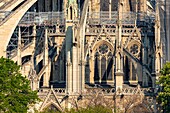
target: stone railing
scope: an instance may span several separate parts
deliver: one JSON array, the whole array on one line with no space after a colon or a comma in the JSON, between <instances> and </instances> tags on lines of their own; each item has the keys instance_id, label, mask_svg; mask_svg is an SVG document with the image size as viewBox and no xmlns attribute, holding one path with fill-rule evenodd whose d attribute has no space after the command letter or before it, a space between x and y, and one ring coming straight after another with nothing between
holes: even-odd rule
<instances>
[{"instance_id":1,"label":"stone railing","mask_svg":"<svg viewBox=\"0 0 170 113\"><path fill-rule=\"evenodd\" d=\"M64 88L56 88L52 89L54 90L56 94L66 94L66 89Z\"/></svg>"},{"instance_id":2,"label":"stone railing","mask_svg":"<svg viewBox=\"0 0 170 113\"><path fill-rule=\"evenodd\" d=\"M107 96L108 95L114 95L116 92L116 95L122 95L120 94L127 95L136 95L134 94L141 95L153 95L154 93L154 89L152 88L123 88L122 90L118 89L117 90L115 93L115 88L86 88L86 92L94 94L98 93L102 93Z\"/></svg>"},{"instance_id":3,"label":"stone railing","mask_svg":"<svg viewBox=\"0 0 170 113\"><path fill-rule=\"evenodd\" d=\"M90 34L94 34L95 35L103 32L104 31L100 31L104 29L101 28L93 27L87 27L86 32L86 33ZM122 34L125 35L130 35L132 32L134 28L122 28ZM104 32L106 32L110 34L115 34L116 32L116 28L106 28L103 30L106 30Z\"/></svg>"},{"instance_id":4,"label":"stone railing","mask_svg":"<svg viewBox=\"0 0 170 113\"><path fill-rule=\"evenodd\" d=\"M102 94L104 96L114 96L116 94L118 96L123 95L127 96L134 95L140 95L153 96L154 94L154 93L153 89L145 88L123 88L120 92L119 88L115 93L115 88L86 88L85 92L77 93L71 93L72 96L76 96L82 94L80 95L86 96ZM44 94L44 96L48 94L51 91L55 93L55 95L62 96L69 95L68 93L67 95L66 88L41 88L39 89L38 90L38 95L41 96L39 95L43 96Z\"/></svg>"},{"instance_id":5,"label":"stone railing","mask_svg":"<svg viewBox=\"0 0 170 113\"><path fill-rule=\"evenodd\" d=\"M101 93L105 95L114 95L115 91L115 88L86 88L86 93L84 93L88 95L89 94L95 94L100 93L101 95Z\"/></svg>"},{"instance_id":6,"label":"stone railing","mask_svg":"<svg viewBox=\"0 0 170 113\"><path fill-rule=\"evenodd\" d=\"M66 93L66 89L64 88L52 88L52 89L55 93L57 95L65 95ZM38 90L39 95L40 94L44 94L49 93L49 90L50 92L51 88L41 88L39 89Z\"/></svg>"},{"instance_id":7,"label":"stone railing","mask_svg":"<svg viewBox=\"0 0 170 113\"><path fill-rule=\"evenodd\" d=\"M120 90L118 88L117 93L120 93L126 95L131 95L135 94L146 95L154 95L154 88L122 88L124 89Z\"/></svg>"},{"instance_id":8,"label":"stone railing","mask_svg":"<svg viewBox=\"0 0 170 113\"><path fill-rule=\"evenodd\" d=\"M123 35L127 34L127 35L131 34L134 28L122 28L122 33Z\"/></svg>"},{"instance_id":9,"label":"stone railing","mask_svg":"<svg viewBox=\"0 0 170 113\"><path fill-rule=\"evenodd\" d=\"M100 28L92 27L88 27L86 31L86 33L94 34L98 34L103 32L112 33L110 34L115 34L116 32L116 28L105 28L105 31L100 31L104 29Z\"/></svg>"}]
</instances>

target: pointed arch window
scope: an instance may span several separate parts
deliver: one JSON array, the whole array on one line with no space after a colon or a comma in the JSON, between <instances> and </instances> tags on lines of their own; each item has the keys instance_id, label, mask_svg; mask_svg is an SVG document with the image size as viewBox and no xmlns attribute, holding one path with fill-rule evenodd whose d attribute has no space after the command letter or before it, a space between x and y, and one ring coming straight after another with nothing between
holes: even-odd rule
<instances>
[{"instance_id":1,"label":"pointed arch window","mask_svg":"<svg viewBox=\"0 0 170 113\"><path fill-rule=\"evenodd\" d=\"M111 3L112 11L117 11L118 7L118 0L112 0Z\"/></svg>"},{"instance_id":2,"label":"pointed arch window","mask_svg":"<svg viewBox=\"0 0 170 113\"><path fill-rule=\"evenodd\" d=\"M108 81L106 80L111 80L113 79L112 74L113 76L113 55L112 51L107 44L102 44L96 49L94 57L94 80L97 82L101 81L101 83L105 83Z\"/></svg>"},{"instance_id":3,"label":"pointed arch window","mask_svg":"<svg viewBox=\"0 0 170 113\"><path fill-rule=\"evenodd\" d=\"M74 19L73 18L73 9L74 8L70 7L70 20Z\"/></svg>"},{"instance_id":4,"label":"pointed arch window","mask_svg":"<svg viewBox=\"0 0 170 113\"><path fill-rule=\"evenodd\" d=\"M100 3L100 10L103 11L109 11L109 0L101 0Z\"/></svg>"}]
</instances>

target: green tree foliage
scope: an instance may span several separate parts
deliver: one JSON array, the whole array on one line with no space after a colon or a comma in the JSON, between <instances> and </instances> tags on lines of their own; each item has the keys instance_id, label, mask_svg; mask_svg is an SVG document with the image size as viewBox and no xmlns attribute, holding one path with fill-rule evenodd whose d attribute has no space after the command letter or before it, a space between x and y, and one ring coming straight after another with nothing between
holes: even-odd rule
<instances>
[{"instance_id":1,"label":"green tree foliage","mask_svg":"<svg viewBox=\"0 0 170 113\"><path fill-rule=\"evenodd\" d=\"M20 70L20 66L19 66L11 60L9 59L4 58L0 58L0 112L11 113L26 113L28 109L29 105L34 103L38 100L37 92L31 90L29 80L22 76L19 70Z\"/></svg>"},{"instance_id":2,"label":"green tree foliage","mask_svg":"<svg viewBox=\"0 0 170 113\"><path fill-rule=\"evenodd\" d=\"M164 112L166 113L170 113L170 62L169 62L165 64L161 71L161 75L158 81L158 83L162 88L158 95L158 98L157 99L159 103L160 103L162 107Z\"/></svg>"}]
</instances>

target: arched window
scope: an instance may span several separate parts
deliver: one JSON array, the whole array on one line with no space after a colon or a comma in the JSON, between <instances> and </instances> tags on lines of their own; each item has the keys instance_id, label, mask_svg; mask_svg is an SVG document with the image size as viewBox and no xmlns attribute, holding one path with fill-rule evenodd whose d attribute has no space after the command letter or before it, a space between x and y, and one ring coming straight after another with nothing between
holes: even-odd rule
<instances>
[{"instance_id":1,"label":"arched window","mask_svg":"<svg viewBox=\"0 0 170 113\"><path fill-rule=\"evenodd\" d=\"M59 1L59 8L58 6L59 11L62 11L63 9L63 0L59 0L58 3Z\"/></svg>"},{"instance_id":2,"label":"arched window","mask_svg":"<svg viewBox=\"0 0 170 113\"><path fill-rule=\"evenodd\" d=\"M125 56L125 59L124 64L125 62L124 67L124 75L125 73L124 77L124 81L127 83L129 80L129 70L130 72L129 67L129 60L127 56Z\"/></svg>"},{"instance_id":3,"label":"arched window","mask_svg":"<svg viewBox=\"0 0 170 113\"><path fill-rule=\"evenodd\" d=\"M89 55L87 55L85 67L85 83L89 83L90 81L90 73L89 60Z\"/></svg>"},{"instance_id":4,"label":"arched window","mask_svg":"<svg viewBox=\"0 0 170 113\"><path fill-rule=\"evenodd\" d=\"M131 68L132 72L131 79L132 80L136 81L137 79L137 71L136 73L137 70L133 62L132 65L132 70Z\"/></svg>"},{"instance_id":5,"label":"arched window","mask_svg":"<svg viewBox=\"0 0 170 113\"><path fill-rule=\"evenodd\" d=\"M103 11L109 11L109 0L101 0L100 3L100 10Z\"/></svg>"},{"instance_id":6,"label":"arched window","mask_svg":"<svg viewBox=\"0 0 170 113\"><path fill-rule=\"evenodd\" d=\"M94 80L96 83L100 81L104 84L107 83L107 80L112 80L113 78L112 79L113 71L113 54L111 50L107 44L101 44L96 50L94 57Z\"/></svg>"},{"instance_id":7,"label":"arched window","mask_svg":"<svg viewBox=\"0 0 170 113\"><path fill-rule=\"evenodd\" d=\"M73 16L73 9L74 8L70 7L70 20L74 19L72 18Z\"/></svg>"},{"instance_id":8,"label":"arched window","mask_svg":"<svg viewBox=\"0 0 170 113\"><path fill-rule=\"evenodd\" d=\"M112 79L113 75L113 72L112 74L113 70L113 54L110 52L109 52L107 60L107 68L106 66L107 70L107 78L108 80L112 80L113 78Z\"/></svg>"},{"instance_id":9,"label":"arched window","mask_svg":"<svg viewBox=\"0 0 170 113\"><path fill-rule=\"evenodd\" d=\"M136 3L137 5L136 0L129 0L130 10L131 11L135 12L136 10Z\"/></svg>"},{"instance_id":10,"label":"arched window","mask_svg":"<svg viewBox=\"0 0 170 113\"><path fill-rule=\"evenodd\" d=\"M111 3L112 12L113 11L117 11L118 7L118 0L112 0Z\"/></svg>"},{"instance_id":11,"label":"arched window","mask_svg":"<svg viewBox=\"0 0 170 113\"><path fill-rule=\"evenodd\" d=\"M94 80L95 82L99 82L100 76L100 69L99 64L100 66L100 61L98 52L97 51L95 55L94 66Z\"/></svg>"}]
</instances>

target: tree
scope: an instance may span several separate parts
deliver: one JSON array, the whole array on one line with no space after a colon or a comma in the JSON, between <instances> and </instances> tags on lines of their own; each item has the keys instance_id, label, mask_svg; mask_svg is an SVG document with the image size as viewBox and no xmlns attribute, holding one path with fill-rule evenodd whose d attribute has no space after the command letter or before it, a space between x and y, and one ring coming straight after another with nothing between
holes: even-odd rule
<instances>
[{"instance_id":1,"label":"tree","mask_svg":"<svg viewBox=\"0 0 170 113\"><path fill-rule=\"evenodd\" d=\"M170 113L170 106L169 108L170 104L170 62L167 62L161 70L161 72L160 70L161 75L157 83L161 86L161 90L158 94L157 100L160 105L162 106L163 112L168 113Z\"/></svg>"},{"instance_id":2,"label":"tree","mask_svg":"<svg viewBox=\"0 0 170 113\"><path fill-rule=\"evenodd\" d=\"M135 95L132 95L124 97L123 104L124 109L124 113L153 113L153 109L151 108L151 104L148 102L147 97L146 97L143 95L137 94L133 94Z\"/></svg>"},{"instance_id":3,"label":"tree","mask_svg":"<svg viewBox=\"0 0 170 113\"><path fill-rule=\"evenodd\" d=\"M79 93L79 97L75 96L76 97L72 97L71 101L69 101L69 102L73 108L69 111L65 111L64 113L111 113L113 112L114 104L114 100L111 98L106 98L103 91L105 89L99 88L88 88L90 89L86 89L86 91L81 93L80 95ZM117 111L121 111L119 109L115 110L118 112L116 113L120 113Z\"/></svg>"},{"instance_id":4,"label":"tree","mask_svg":"<svg viewBox=\"0 0 170 113\"><path fill-rule=\"evenodd\" d=\"M1 57L0 60L0 112L11 113L26 113L28 109L29 105L35 103L38 99L39 101L38 96L36 91L32 91L30 87L30 83L29 80L22 76L19 70L20 70L20 66L19 66L15 63L12 60Z\"/></svg>"}]
</instances>

